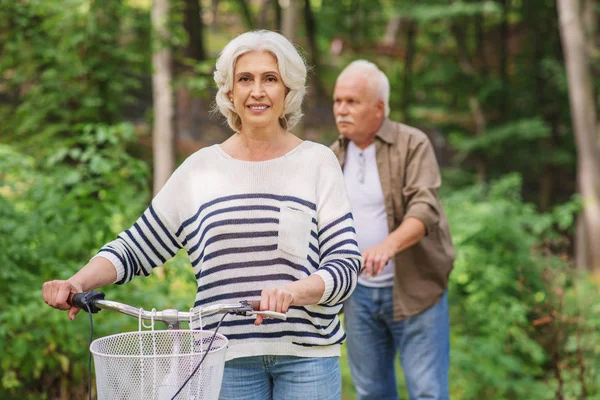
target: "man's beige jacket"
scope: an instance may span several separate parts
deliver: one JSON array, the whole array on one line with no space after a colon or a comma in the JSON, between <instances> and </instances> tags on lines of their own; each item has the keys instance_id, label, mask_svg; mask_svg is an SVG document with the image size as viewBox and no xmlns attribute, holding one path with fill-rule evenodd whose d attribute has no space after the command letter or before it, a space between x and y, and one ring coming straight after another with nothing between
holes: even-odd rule
<instances>
[{"instance_id":1,"label":"man's beige jacket","mask_svg":"<svg viewBox=\"0 0 600 400\"><path fill-rule=\"evenodd\" d=\"M423 311L436 303L441 297L446 289L455 256L447 219L442 208L438 195L441 179L439 168L433 148L427 136L418 129L386 119L376 134L375 141L377 165L385 202L389 232L395 230L406 217L415 217L422 221L426 228L426 236L416 244L395 255L394 301L394 320L404 319ZM331 147L343 168L349 139L341 137Z\"/></svg>"}]
</instances>

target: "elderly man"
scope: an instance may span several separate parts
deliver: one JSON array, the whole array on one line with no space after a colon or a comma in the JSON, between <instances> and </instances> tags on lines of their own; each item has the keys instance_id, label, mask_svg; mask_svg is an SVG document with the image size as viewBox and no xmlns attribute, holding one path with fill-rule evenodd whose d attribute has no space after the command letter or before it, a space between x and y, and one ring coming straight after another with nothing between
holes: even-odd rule
<instances>
[{"instance_id":1,"label":"elderly man","mask_svg":"<svg viewBox=\"0 0 600 400\"><path fill-rule=\"evenodd\" d=\"M446 217L437 195L441 181L439 169L432 146L426 135L418 129L389 120L389 81L383 72L370 62L360 60L352 63L341 73L336 82L333 108L340 137L332 147L342 166L356 226L358 243L364 259L364 269L354 293L344 304L348 352L351 372L359 399L397 399L394 362L398 352L411 399L448 399L449 339L449 322L447 296L447 285L455 254Z\"/></svg>"}]
</instances>

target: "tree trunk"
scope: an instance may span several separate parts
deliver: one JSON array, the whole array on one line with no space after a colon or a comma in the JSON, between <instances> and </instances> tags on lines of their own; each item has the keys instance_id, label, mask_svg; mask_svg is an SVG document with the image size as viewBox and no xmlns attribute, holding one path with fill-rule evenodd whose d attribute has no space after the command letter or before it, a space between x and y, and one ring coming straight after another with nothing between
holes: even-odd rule
<instances>
[{"instance_id":1,"label":"tree trunk","mask_svg":"<svg viewBox=\"0 0 600 400\"><path fill-rule=\"evenodd\" d=\"M479 137L485 135L486 127L486 120L478 100L476 94L471 94L469 97L469 103L474 120L475 124L475 136ZM484 183L486 178L487 171L486 164L487 166L486 160L483 154L476 154L475 164L477 180L478 183Z\"/></svg>"},{"instance_id":2,"label":"tree trunk","mask_svg":"<svg viewBox=\"0 0 600 400\"><path fill-rule=\"evenodd\" d=\"M199 0L185 0L184 15L184 28L189 39L183 51L183 56L186 62L177 62L176 75L178 81L184 81L195 74L192 67L190 66L189 61L200 62L206 59L203 30L203 22L201 18L202 8ZM201 134L199 125L197 122L198 117L206 112L203 108L202 102L200 98L194 96L188 85L178 85L175 94L175 122L176 136L178 140L189 141L193 140Z\"/></svg>"},{"instance_id":3,"label":"tree trunk","mask_svg":"<svg viewBox=\"0 0 600 400\"><path fill-rule=\"evenodd\" d=\"M200 61L206 59L206 55L204 43L203 26L201 15L202 13L202 9L200 0L184 0L184 21L183 25L188 37L188 41L184 51L185 57Z\"/></svg>"},{"instance_id":4,"label":"tree trunk","mask_svg":"<svg viewBox=\"0 0 600 400\"><path fill-rule=\"evenodd\" d=\"M483 13L478 13L475 17L475 30L476 48L477 56L479 60L480 70L482 76L487 77L489 73L489 65L485 51L486 44L485 35L486 37L484 15Z\"/></svg>"},{"instance_id":5,"label":"tree trunk","mask_svg":"<svg viewBox=\"0 0 600 400\"><path fill-rule=\"evenodd\" d=\"M458 58L458 64L464 74L470 77L474 80L478 80L478 74L472 62L466 39L466 29L469 29L458 22L452 23L450 29L453 34L456 41L457 54ZM468 92L469 100L469 105L475 126L475 136L482 136L486 134L486 118L478 99L476 87L474 87ZM475 165L477 182L484 183L487 174L486 161L484 154L479 153L475 155Z\"/></svg>"},{"instance_id":6,"label":"tree trunk","mask_svg":"<svg viewBox=\"0 0 600 400\"><path fill-rule=\"evenodd\" d=\"M214 32L218 30L219 0L211 0L211 14L212 20L210 25L210 29Z\"/></svg>"},{"instance_id":7,"label":"tree trunk","mask_svg":"<svg viewBox=\"0 0 600 400\"><path fill-rule=\"evenodd\" d=\"M274 0L272 4L273 4L275 15L275 30L279 32L281 32L282 28L282 19L283 21L282 13L282 9L280 5L279 0Z\"/></svg>"},{"instance_id":8,"label":"tree trunk","mask_svg":"<svg viewBox=\"0 0 600 400\"><path fill-rule=\"evenodd\" d=\"M289 0L280 2L282 9L282 34L290 41L295 44L297 37L297 23L299 15L299 4L301 0ZM294 133L302 138L304 134L304 119L301 119L293 130Z\"/></svg>"},{"instance_id":9,"label":"tree trunk","mask_svg":"<svg viewBox=\"0 0 600 400\"><path fill-rule=\"evenodd\" d=\"M394 47L397 45L400 30L402 23L402 16L392 16L388 22L386 27L386 31L382 42L385 46Z\"/></svg>"},{"instance_id":10,"label":"tree trunk","mask_svg":"<svg viewBox=\"0 0 600 400\"><path fill-rule=\"evenodd\" d=\"M97 62L109 62L111 57L110 53L113 49L118 47L118 35L107 35L101 34L106 31L117 32L120 30L121 20L119 13L119 5L114 2L106 4L99 4L102 2L91 2L90 17L93 19L97 29L90 32L86 41L86 45L90 54L98 58ZM116 123L118 116L109 105L111 103L109 87L111 79L110 77L100 78L97 74L87 77L97 89L100 100L100 117L103 122L110 124Z\"/></svg>"},{"instance_id":11,"label":"tree trunk","mask_svg":"<svg viewBox=\"0 0 600 400\"><path fill-rule=\"evenodd\" d=\"M509 48L509 22L508 18L510 10L510 0L500 0L503 9L502 16L502 20L500 32L500 76L502 84L502 87L500 103L500 107L502 114L502 118L505 122L509 120L510 108L509 104L510 94L510 90L508 70Z\"/></svg>"},{"instance_id":12,"label":"tree trunk","mask_svg":"<svg viewBox=\"0 0 600 400\"><path fill-rule=\"evenodd\" d=\"M247 0L238 0L238 4L242 12L243 19L246 27L249 30L254 30L254 22L250 10L246 1Z\"/></svg>"},{"instance_id":13,"label":"tree trunk","mask_svg":"<svg viewBox=\"0 0 600 400\"><path fill-rule=\"evenodd\" d=\"M311 7L310 0L305 0L304 5L304 13L306 29L306 35L308 40L313 68L313 86L318 97L321 98L325 96L325 90L320 80L320 56L316 40L317 34L317 27L314 15Z\"/></svg>"},{"instance_id":14,"label":"tree trunk","mask_svg":"<svg viewBox=\"0 0 600 400\"><path fill-rule=\"evenodd\" d=\"M406 33L405 52L404 69L402 91L401 110L404 123L410 124L409 108L412 100L412 86L411 84L413 79L412 72L413 63L415 51L416 27L416 22L409 20L403 20L408 25Z\"/></svg>"},{"instance_id":15,"label":"tree trunk","mask_svg":"<svg viewBox=\"0 0 600 400\"><path fill-rule=\"evenodd\" d=\"M353 51L357 52L363 46L364 42L362 27L362 19L361 0L352 0L350 5L351 13L351 30L353 38L354 39L350 41L350 45Z\"/></svg>"},{"instance_id":16,"label":"tree trunk","mask_svg":"<svg viewBox=\"0 0 600 400\"><path fill-rule=\"evenodd\" d=\"M598 142L598 136L596 112L592 89L592 82L588 56L578 0L558 0L558 7L560 22L560 30L569 84L569 94L571 113L575 134L578 155L577 176L578 186L584 202L581 222L582 226L576 230L579 234L576 240L581 242L575 247L581 252L575 256L578 263L585 262L583 265L600 272L600 247L597 242L600 235L600 152Z\"/></svg>"},{"instance_id":17,"label":"tree trunk","mask_svg":"<svg viewBox=\"0 0 600 400\"><path fill-rule=\"evenodd\" d=\"M287 0L281 2L282 12L282 23L281 30L283 35L290 40L293 44L296 40L296 35L298 15L298 4L299 0Z\"/></svg>"},{"instance_id":18,"label":"tree trunk","mask_svg":"<svg viewBox=\"0 0 600 400\"><path fill-rule=\"evenodd\" d=\"M171 88L172 74L172 56L169 48L167 24L169 7L168 0L154 0L152 10L153 43L154 49L152 58L153 72L153 96L154 112L153 143L154 171L153 190L154 194L158 193L173 171L175 163L174 158L173 106L173 101Z\"/></svg>"},{"instance_id":19,"label":"tree trunk","mask_svg":"<svg viewBox=\"0 0 600 400\"><path fill-rule=\"evenodd\" d=\"M263 29L269 29L268 22L269 12L272 8L272 4L271 4L273 0L263 0L260 5L259 8L261 10L258 19L258 28Z\"/></svg>"},{"instance_id":20,"label":"tree trunk","mask_svg":"<svg viewBox=\"0 0 600 400\"><path fill-rule=\"evenodd\" d=\"M528 105L530 114L537 114L541 112L544 119L551 125L552 135L540 141L539 148L540 154L551 154L558 147L555 138L555 129L552 121L555 116L548 111L554 99L548 99L546 93L548 83L543 70L543 63L545 58L544 49L548 44L544 41L537 40L537 38L552 38L552 29L549 25L554 19L556 14L552 10L540 9L537 2L532 1L522 4L526 23L530 30L528 36L533 46L531 65L533 65L531 79L534 84L535 101ZM556 171L551 162L546 162L541 168L541 173L538 178L539 191L538 196L538 206L541 212L547 212L553 206L553 194L555 189Z\"/></svg>"}]
</instances>

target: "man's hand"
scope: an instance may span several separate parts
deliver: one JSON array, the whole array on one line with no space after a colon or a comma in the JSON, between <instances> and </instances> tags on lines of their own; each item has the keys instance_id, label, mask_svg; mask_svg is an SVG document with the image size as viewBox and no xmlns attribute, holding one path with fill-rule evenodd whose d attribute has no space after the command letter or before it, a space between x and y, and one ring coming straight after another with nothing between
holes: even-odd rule
<instances>
[{"instance_id":1,"label":"man's hand","mask_svg":"<svg viewBox=\"0 0 600 400\"><path fill-rule=\"evenodd\" d=\"M378 245L367 249L363 253L364 267L362 272L364 272L366 277L374 277L381 273L389 260L391 258L395 255L395 250L384 241Z\"/></svg>"},{"instance_id":2,"label":"man's hand","mask_svg":"<svg viewBox=\"0 0 600 400\"><path fill-rule=\"evenodd\" d=\"M283 288L269 288L261 290L260 311L273 311L282 313L286 313L294 300L294 296L291 291ZM254 324L259 325L264 321L264 317L257 314Z\"/></svg>"},{"instance_id":3,"label":"man's hand","mask_svg":"<svg viewBox=\"0 0 600 400\"><path fill-rule=\"evenodd\" d=\"M69 310L68 316L72 321L80 310L79 308L71 306L68 301L73 294L82 292L82 289L75 284L67 280L55 280L43 283L43 298L46 303L52 307L61 310Z\"/></svg>"},{"instance_id":4,"label":"man's hand","mask_svg":"<svg viewBox=\"0 0 600 400\"><path fill-rule=\"evenodd\" d=\"M388 261L398 253L420 241L425 236L426 232L425 224L415 217L407 217L388 237L378 245L367 249L363 252L364 266L362 272L368 277L373 277L378 275L384 268Z\"/></svg>"}]
</instances>

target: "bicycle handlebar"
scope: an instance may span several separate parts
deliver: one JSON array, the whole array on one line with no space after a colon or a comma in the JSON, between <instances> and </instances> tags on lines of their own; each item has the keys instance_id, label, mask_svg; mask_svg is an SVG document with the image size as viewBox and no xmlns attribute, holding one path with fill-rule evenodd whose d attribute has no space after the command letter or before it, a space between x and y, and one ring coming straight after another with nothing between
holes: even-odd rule
<instances>
[{"instance_id":1,"label":"bicycle handlebar","mask_svg":"<svg viewBox=\"0 0 600 400\"><path fill-rule=\"evenodd\" d=\"M170 327L178 326L180 322L190 322L197 321L201 317L219 313L229 313L246 316L259 315L269 318L273 318L286 320L286 315L282 313L271 311L262 311L258 310L260 301L243 301L238 303L220 304L216 304L201 308L197 311L191 312L184 312L174 309L168 309L157 311L145 311L126 304L104 299L104 293L96 291L89 291L74 294L70 302L73 305L87 312L89 307L90 313L96 313L103 309L115 311L127 315L145 320L162 321Z\"/></svg>"}]
</instances>

